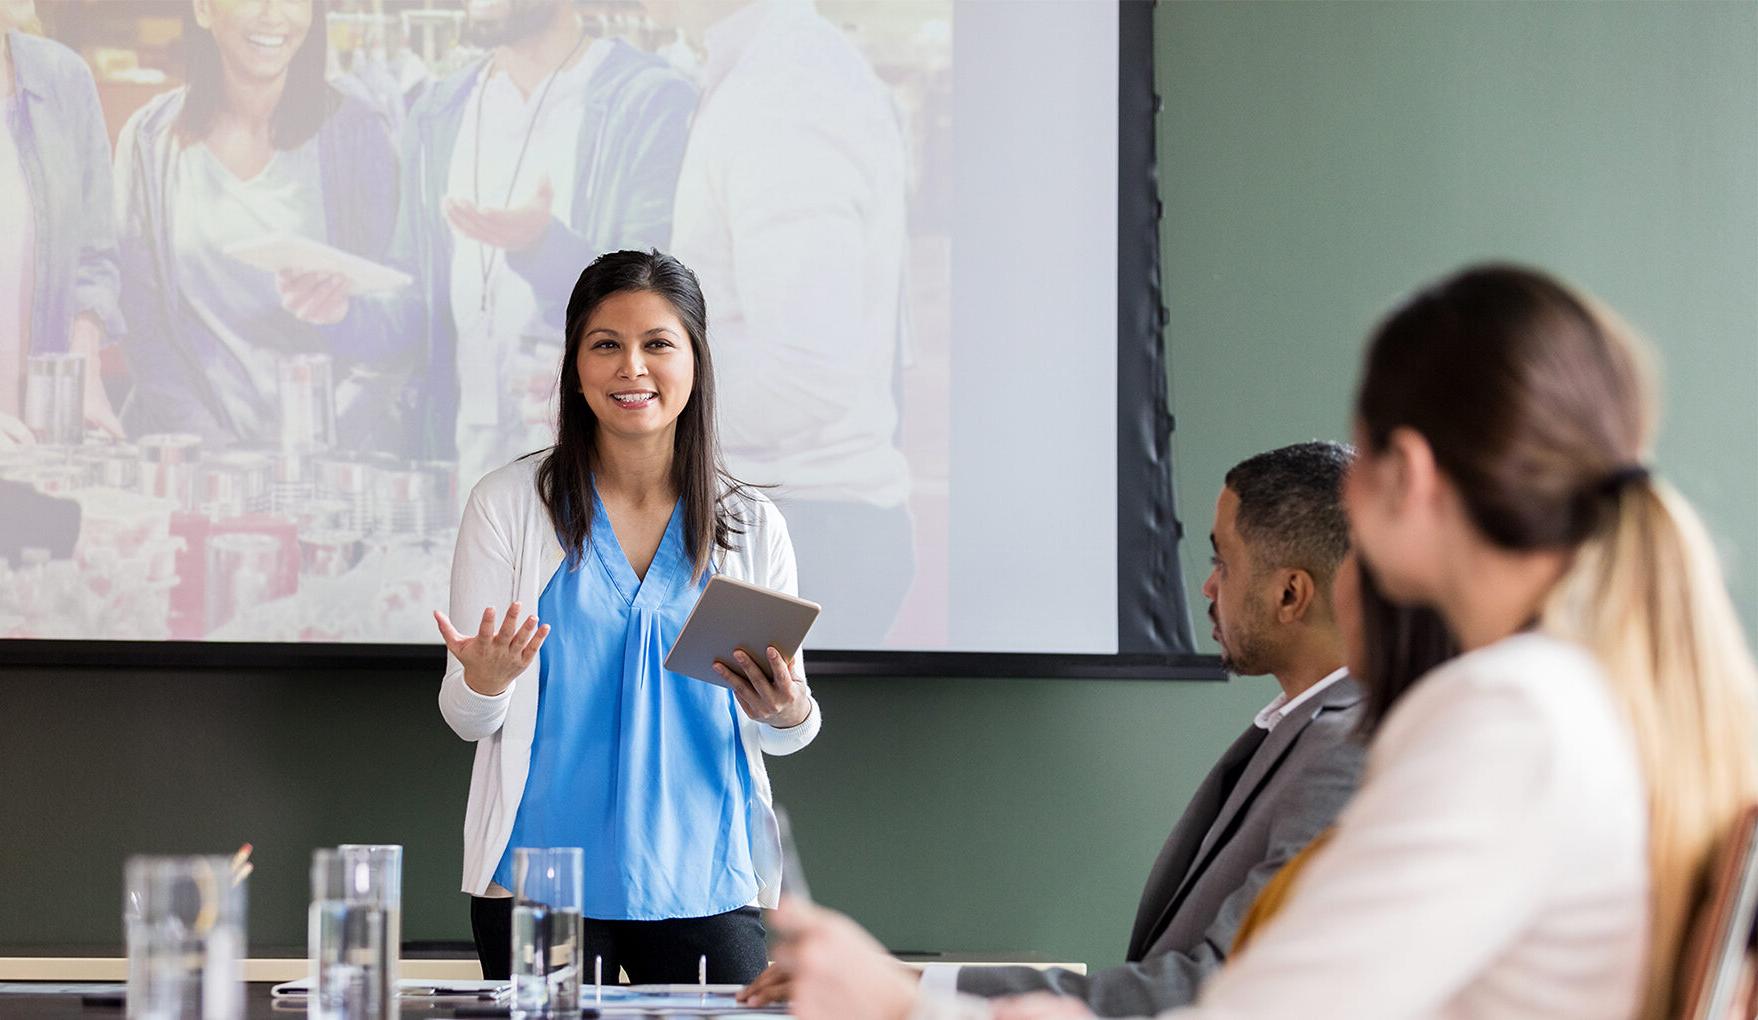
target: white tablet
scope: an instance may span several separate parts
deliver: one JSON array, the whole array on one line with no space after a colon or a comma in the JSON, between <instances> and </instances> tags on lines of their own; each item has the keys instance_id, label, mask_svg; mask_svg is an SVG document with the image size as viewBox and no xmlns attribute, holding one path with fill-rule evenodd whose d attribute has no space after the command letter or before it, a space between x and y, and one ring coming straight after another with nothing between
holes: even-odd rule
<instances>
[{"instance_id":1,"label":"white tablet","mask_svg":"<svg viewBox=\"0 0 1758 1020\"><path fill-rule=\"evenodd\" d=\"M664 661L665 668L674 673L723 686L728 684L712 669L716 659L733 666L733 653L740 648L761 659L770 645L791 660L822 608L816 603L717 574L712 576Z\"/></svg>"},{"instance_id":2,"label":"white tablet","mask_svg":"<svg viewBox=\"0 0 1758 1020\"><path fill-rule=\"evenodd\" d=\"M333 272L348 278L354 293L390 292L402 289L412 282L412 277L395 269L307 237L286 233L278 233L232 244L223 249L225 254L255 267L272 272Z\"/></svg>"}]
</instances>

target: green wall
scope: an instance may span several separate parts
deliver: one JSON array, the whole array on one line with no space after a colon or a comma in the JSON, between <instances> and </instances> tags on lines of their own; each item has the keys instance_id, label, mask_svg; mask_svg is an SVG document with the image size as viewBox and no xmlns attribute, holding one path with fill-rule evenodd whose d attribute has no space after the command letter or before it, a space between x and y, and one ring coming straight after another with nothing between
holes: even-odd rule
<instances>
[{"instance_id":1,"label":"green wall","mask_svg":"<svg viewBox=\"0 0 1758 1020\"><path fill-rule=\"evenodd\" d=\"M1227 466L1251 452L1301 438L1343 435L1358 343L1376 314L1415 282L1477 257L1512 257L1545 264L1599 292L1652 334L1666 354L1671 409L1659 463L1705 510L1729 554L1747 623L1758 624L1758 448L1758 5L1408 4L1162 4L1157 18L1166 265L1182 508L1193 538L1205 532L1213 489ZM0 945L113 942L124 851L215 849L256 842L252 936L257 945L302 945L305 868L310 846L346 840L399 840L409 845L405 931L410 938L467 938L464 900L455 892L469 751L439 721L431 673L379 669L323 672L13 669L0 675ZM827 729L817 746L771 765L779 796L791 806L815 894L852 912L896 948L1029 949L1100 965L1121 959L1140 884L1166 830L1208 765L1272 691L1268 679L1219 684L820 679ZM1186 560L1194 592L1203 554Z\"/></svg>"},{"instance_id":2,"label":"green wall","mask_svg":"<svg viewBox=\"0 0 1758 1020\"><path fill-rule=\"evenodd\" d=\"M1186 522L1206 521L1213 480L1244 455L1296 438L1348 436L1348 407L1362 340L1379 314L1416 285L1473 260L1494 258L1541 265L1600 295L1649 336L1663 356L1666 387L1659 469L1699 505L1722 544L1749 633L1758 633L1758 167L1758 3L1420 3L1163 3L1157 26L1165 261L1178 461ZM1186 557L1193 584L1200 560Z\"/></svg>"}]
</instances>

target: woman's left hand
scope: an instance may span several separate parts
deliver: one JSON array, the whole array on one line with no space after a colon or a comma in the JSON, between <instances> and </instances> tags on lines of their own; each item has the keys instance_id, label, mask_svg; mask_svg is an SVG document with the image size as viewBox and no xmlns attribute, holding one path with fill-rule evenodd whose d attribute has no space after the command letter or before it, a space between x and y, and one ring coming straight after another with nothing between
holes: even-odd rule
<instances>
[{"instance_id":1,"label":"woman's left hand","mask_svg":"<svg viewBox=\"0 0 1758 1020\"><path fill-rule=\"evenodd\" d=\"M716 660L715 669L731 688L742 709L753 720L779 728L790 728L804 722L810 713L811 700L804 679L774 646L766 648L766 663L740 649L735 652L731 669L725 662Z\"/></svg>"}]
</instances>

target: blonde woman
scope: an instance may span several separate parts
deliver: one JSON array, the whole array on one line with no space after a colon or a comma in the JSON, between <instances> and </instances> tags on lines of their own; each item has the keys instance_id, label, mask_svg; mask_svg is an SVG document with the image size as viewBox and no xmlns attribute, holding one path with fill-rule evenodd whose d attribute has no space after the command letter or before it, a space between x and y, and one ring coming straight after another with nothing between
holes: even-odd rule
<instances>
[{"instance_id":1,"label":"blonde woman","mask_svg":"<svg viewBox=\"0 0 1758 1020\"><path fill-rule=\"evenodd\" d=\"M1464 652L1406 689L1368 693L1378 723L1362 787L1272 923L1206 987L1197 1006L1166 1019L1349 1017L1659 1019L1671 1013L1676 968L1713 849L1758 790L1753 664L1702 525L1684 499L1648 469L1654 421L1649 377L1635 340L1609 312L1543 274L1492 265L1465 270L1414 295L1372 337L1356 406L1357 465L1344 492L1360 554L1392 600L1435 608ZM874 952L869 939L844 918L810 910L776 919L792 936L796 1013L808 1017L991 1016L984 1004L922 998L890 972L856 963ZM1084 1016L1077 1004L1036 997L994 1005L992 1016L1011 1019Z\"/></svg>"}]
</instances>

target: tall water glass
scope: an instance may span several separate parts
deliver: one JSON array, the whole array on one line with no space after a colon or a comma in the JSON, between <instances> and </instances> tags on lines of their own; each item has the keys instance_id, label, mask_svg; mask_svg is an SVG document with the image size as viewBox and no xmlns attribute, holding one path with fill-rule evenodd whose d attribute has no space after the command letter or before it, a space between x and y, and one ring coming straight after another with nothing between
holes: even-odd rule
<instances>
[{"instance_id":1,"label":"tall water glass","mask_svg":"<svg viewBox=\"0 0 1758 1020\"><path fill-rule=\"evenodd\" d=\"M512 1012L515 1016L568 1015L577 1016L580 1008L583 883L583 849L579 848L515 848L513 860L514 902L511 947Z\"/></svg>"},{"instance_id":2,"label":"tall water glass","mask_svg":"<svg viewBox=\"0 0 1758 1020\"><path fill-rule=\"evenodd\" d=\"M311 871L312 901L308 917L309 1015L317 1020L364 1020L397 1016L393 930L395 926L386 903L386 890L394 881L400 889L400 853L393 859L325 848L314 851Z\"/></svg>"},{"instance_id":3,"label":"tall water glass","mask_svg":"<svg viewBox=\"0 0 1758 1020\"><path fill-rule=\"evenodd\" d=\"M386 968L391 986L395 988L399 979L401 936L401 905L403 846L395 844L342 844L337 848L344 860L364 863L373 879L367 892L385 912L386 926L385 953Z\"/></svg>"},{"instance_id":4,"label":"tall water glass","mask_svg":"<svg viewBox=\"0 0 1758 1020\"><path fill-rule=\"evenodd\" d=\"M128 950L127 1015L132 1020L238 1020L244 1016L243 962L246 938L244 881L234 878L227 856L134 856L125 865L124 923Z\"/></svg>"}]
</instances>

